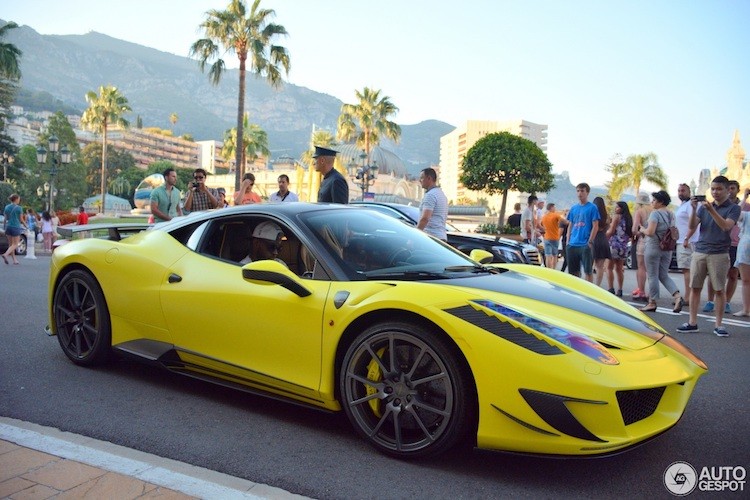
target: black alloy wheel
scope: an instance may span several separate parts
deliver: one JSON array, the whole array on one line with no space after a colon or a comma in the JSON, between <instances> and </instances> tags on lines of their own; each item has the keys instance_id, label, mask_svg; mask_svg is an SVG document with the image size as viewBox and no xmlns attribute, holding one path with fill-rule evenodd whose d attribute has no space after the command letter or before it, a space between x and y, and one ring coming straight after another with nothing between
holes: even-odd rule
<instances>
[{"instance_id":1,"label":"black alloy wheel","mask_svg":"<svg viewBox=\"0 0 750 500\"><path fill-rule=\"evenodd\" d=\"M55 330L62 349L69 359L80 365L89 366L101 364L108 360L111 352L111 324L108 310L102 290L95 278L88 271L74 270L65 275L56 287L53 303Z\"/></svg>"},{"instance_id":2,"label":"black alloy wheel","mask_svg":"<svg viewBox=\"0 0 750 500\"><path fill-rule=\"evenodd\" d=\"M474 386L466 369L443 338L418 326L406 323L384 323L370 328L361 334L349 348L344 358L340 374L340 393L345 412L356 429L369 443L382 452L401 458L414 458L438 454L462 442L473 445L473 440L464 439L475 420L476 399Z\"/></svg>"}]
</instances>

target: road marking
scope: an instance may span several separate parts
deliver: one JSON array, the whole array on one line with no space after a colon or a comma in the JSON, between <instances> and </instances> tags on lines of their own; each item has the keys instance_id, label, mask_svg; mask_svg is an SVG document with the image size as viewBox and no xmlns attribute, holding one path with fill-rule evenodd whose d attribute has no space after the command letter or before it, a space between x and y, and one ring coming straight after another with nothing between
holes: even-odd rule
<instances>
[{"instance_id":1,"label":"road marking","mask_svg":"<svg viewBox=\"0 0 750 500\"><path fill-rule=\"evenodd\" d=\"M750 328L750 321L744 321L739 319L729 318L725 316L722 320L722 325L729 325L744 328ZM675 313L670 309L658 306L656 312L676 316L685 315L689 315L685 307L681 313ZM704 319L706 322L715 323L715 316L711 315L698 313L697 316L700 319ZM638 309L643 306L643 302L629 302L627 303Z\"/></svg>"}]
</instances>

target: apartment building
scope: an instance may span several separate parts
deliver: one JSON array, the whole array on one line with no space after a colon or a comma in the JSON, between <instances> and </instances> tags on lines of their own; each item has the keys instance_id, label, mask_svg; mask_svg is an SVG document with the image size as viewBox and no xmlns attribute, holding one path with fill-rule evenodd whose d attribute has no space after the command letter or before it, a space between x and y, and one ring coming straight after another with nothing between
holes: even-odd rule
<instances>
[{"instance_id":1,"label":"apartment building","mask_svg":"<svg viewBox=\"0 0 750 500\"><path fill-rule=\"evenodd\" d=\"M501 200L499 194L491 197L485 193L468 190L459 181L459 177L462 171L461 166L464 157L469 149L480 139L490 133L503 132L508 132L530 140L537 144L542 150L546 151L547 139L547 125L537 124L523 120L501 121L483 121L471 120L440 138L440 158L439 183L449 201L455 203L467 200L475 201L481 198L488 199L491 208L498 210ZM508 200L508 204L512 207L512 203L519 201L519 193L512 193Z\"/></svg>"}]
</instances>

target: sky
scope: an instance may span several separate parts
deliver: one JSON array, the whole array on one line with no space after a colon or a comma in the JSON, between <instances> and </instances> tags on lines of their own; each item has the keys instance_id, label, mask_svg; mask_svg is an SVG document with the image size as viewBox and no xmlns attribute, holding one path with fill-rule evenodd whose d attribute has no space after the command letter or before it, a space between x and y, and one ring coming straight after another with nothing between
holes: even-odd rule
<instances>
[{"instance_id":1,"label":"sky","mask_svg":"<svg viewBox=\"0 0 750 500\"><path fill-rule=\"evenodd\" d=\"M261 0L261 7L275 10L274 22L283 25L290 35L278 42L290 51L291 69L287 81L355 103L355 89L376 88L400 109L394 120L400 124L413 124L434 118L458 127L469 120L523 120L548 125L547 154L556 173L567 171L572 181L600 185L609 179L604 167L617 155L655 153L669 180L669 191L675 195L677 183L697 181L701 169L723 167L736 129L750 150L750 67L747 56L750 45L750 0L515 0L377 0ZM202 36L199 27L209 9L225 9L230 0L0 0L0 18L29 26L41 34L83 34L92 31L186 57L191 44Z\"/></svg>"}]
</instances>

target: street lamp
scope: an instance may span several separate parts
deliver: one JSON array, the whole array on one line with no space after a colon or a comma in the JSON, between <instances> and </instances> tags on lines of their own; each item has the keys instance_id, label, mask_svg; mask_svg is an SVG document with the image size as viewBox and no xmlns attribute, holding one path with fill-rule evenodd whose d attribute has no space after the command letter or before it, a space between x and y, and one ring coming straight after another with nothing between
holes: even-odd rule
<instances>
[{"instance_id":1,"label":"street lamp","mask_svg":"<svg viewBox=\"0 0 750 500\"><path fill-rule=\"evenodd\" d=\"M39 186L36 191L38 197L44 199L45 203L45 211L49 209L49 203L50 197L57 197L57 189L51 190L50 182L44 182L43 186Z\"/></svg>"},{"instance_id":2,"label":"street lamp","mask_svg":"<svg viewBox=\"0 0 750 500\"><path fill-rule=\"evenodd\" d=\"M0 160L2 161L3 169L3 181L7 183L7 173L8 167L13 165L15 160L14 156L10 155L5 150L1 156L0 154Z\"/></svg>"},{"instance_id":3,"label":"street lamp","mask_svg":"<svg viewBox=\"0 0 750 500\"><path fill-rule=\"evenodd\" d=\"M368 187L374 184L377 177L378 168L374 160L371 166L367 164L368 155L364 151L359 156L361 162L361 166L357 165L354 159L347 167L348 173L355 185L359 186L362 192L362 200L364 201L366 191Z\"/></svg>"},{"instance_id":4,"label":"street lamp","mask_svg":"<svg viewBox=\"0 0 750 500\"><path fill-rule=\"evenodd\" d=\"M57 194L57 190L54 187L55 176L57 175L59 165L68 165L71 161L71 153L65 144L59 150L59 159L58 157L59 139L54 135L50 137L48 142L49 152L52 156L51 165L49 172L50 176L49 188L46 182L44 192L49 195L48 204L48 210L51 211L54 209L54 199ZM37 150L37 162L41 165L46 165L48 151L41 145ZM40 194L40 188L38 188L36 193Z\"/></svg>"}]
</instances>

